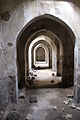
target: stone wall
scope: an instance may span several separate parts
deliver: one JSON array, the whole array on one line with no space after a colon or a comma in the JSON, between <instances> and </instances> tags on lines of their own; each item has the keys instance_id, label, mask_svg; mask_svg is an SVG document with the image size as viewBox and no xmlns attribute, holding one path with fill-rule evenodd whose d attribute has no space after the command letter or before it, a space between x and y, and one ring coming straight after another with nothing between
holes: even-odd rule
<instances>
[{"instance_id":1,"label":"stone wall","mask_svg":"<svg viewBox=\"0 0 80 120\"><path fill-rule=\"evenodd\" d=\"M8 98L7 93L8 95L8 91L6 91L8 88L8 80L7 82L5 78L6 78L10 76L12 77L10 78L14 78L14 83L13 96L15 97L18 91L17 86L18 81L17 72L17 59L16 55L17 53L16 48L18 37L19 37L21 33L20 33L26 24L32 20L32 19L41 15L48 14L52 15L57 17L63 21L71 28L74 33L74 34L76 37L76 41L79 47L80 43L80 9L76 6L69 2L59 1L45 1L29 0L25 2L25 0L24 1L22 4L21 2L15 6L11 9L8 10L8 19L4 13L5 16L0 18L0 87L1 94L0 96L3 96L1 102L0 100L0 104L1 106L7 103ZM80 70L78 68L78 73L76 73L76 78L78 81L80 78L78 77L79 75ZM76 82L75 89L76 89L78 84ZM77 56L73 56L76 57L78 57L79 60L79 53ZM76 66L75 69L76 70L77 70ZM6 9L5 11L7 11ZM2 89L3 87L3 91Z\"/></svg>"}]
</instances>

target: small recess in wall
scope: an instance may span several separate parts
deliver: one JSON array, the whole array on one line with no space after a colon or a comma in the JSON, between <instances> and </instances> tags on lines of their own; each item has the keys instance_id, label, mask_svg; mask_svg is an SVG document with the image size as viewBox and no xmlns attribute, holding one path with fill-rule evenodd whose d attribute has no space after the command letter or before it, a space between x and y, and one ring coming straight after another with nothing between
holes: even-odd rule
<instances>
[{"instance_id":1,"label":"small recess in wall","mask_svg":"<svg viewBox=\"0 0 80 120\"><path fill-rule=\"evenodd\" d=\"M6 43L8 44L6 45L11 47L12 45L12 43Z\"/></svg>"},{"instance_id":2,"label":"small recess in wall","mask_svg":"<svg viewBox=\"0 0 80 120\"><path fill-rule=\"evenodd\" d=\"M7 11L5 12L1 15L2 20L7 21L9 20L10 16L9 12Z\"/></svg>"}]
</instances>

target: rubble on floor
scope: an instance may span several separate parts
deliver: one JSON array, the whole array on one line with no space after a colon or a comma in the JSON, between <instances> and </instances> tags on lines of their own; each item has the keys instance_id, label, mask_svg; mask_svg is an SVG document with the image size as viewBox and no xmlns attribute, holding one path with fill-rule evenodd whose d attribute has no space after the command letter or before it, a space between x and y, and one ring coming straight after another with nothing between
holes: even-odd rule
<instances>
[{"instance_id":1,"label":"rubble on floor","mask_svg":"<svg viewBox=\"0 0 80 120\"><path fill-rule=\"evenodd\" d=\"M76 107L76 110L80 111L80 107Z\"/></svg>"},{"instance_id":2,"label":"rubble on floor","mask_svg":"<svg viewBox=\"0 0 80 120\"><path fill-rule=\"evenodd\" d=\"M68 98L73 98L74 97L73 94L68 94Z\"/></svg>"},{"instance_id":3,"label":"rubble on floor","mask_svg":"<svg viewBox=\"0 0 80 120\"><path fill-rule=\"evenodd\" d=\"M68 105L69 101L65 100L67 101L63 101L64 104Z\"/></svg>"},{"instance_id":4,"label":"rubble on floor","mask_svg":"<svg viewBox=\"0 0 80 120\"><path fill-rule=\"evenodd\" d=\"M5 114L4 113L1 109L0 114L1 115Z\"/></svg>"},{"instance_id":5,"label":"rubble on floor","mask_svg":"<svg viewBox=\"0 0 80 120\"><path fill-rule=\"evenodd\" d=\"M51 83L54 83L54 80L51 80Z\"/></svg>"},{"instance_id":6,"label":"rubble on floor","mask_svg":"<svg viewBox=\"0 0 80 120\"><path fill-rule=\"evenodd\" d=\"M4 113L1 109L0 114L0 120L1 120Z\"/></svg>"},{"instance_id":7,"label":"rubble on floor","mask_svg":"<svg viewBox=\"0 0 80 120\"><path fill-rule=\"evenodd\" d=\"M32 78L33 79L35 79L34 75Z\"/></svg>"},{"instance_id":8,"label":"rubble on floor","mask_svg":"<svg viewBox=\"0 0 80 120\"><path fill-rule=\"evenodd\" d=\"M80 107L76 105L79 105L76 103L75 105L74 100L73 98L72 100L73 96L73 95L68 94L68 99L62 102L66 105L69 105L72 109L76 109L76 110L80 111Z\"/></svg>"},{"instance_id":9,"label":"rubble on floor","mask_svg":"<svg viewBox=\"0 0 80 120\"><path fill-rule=\"evenodd\" d=\"M56 110L57 110L57 106L53 106L53 109Z\"/></svg>"},{"instance_id":10,"label":"rubble on floor","mask_svg":"<svg viewBox=\"0 0 80 120\"><path fill-rule=\"evenodd\" d=\"M67 114L63 117L67 120L70 120L72 118L72 114Z\"/></svg>"},{"instance_id":11,"label":"rubble on floor","mask_svg":"<svg viewBox=\"0 0 80 120\"><path fill-rule=\"evenodd\" d=\"M25 120L32 120L32 116L33 115L29 114L27 115Z\"/></svg>"},{"instance_id":12,"label":"rubble on floor","mask_svg":"<svg viewBox=\"0 0 80 120\"><path fill-rule=\"evenodd\" d=\"M11 111L7 116L6 120L19 120L20 115L19 114L17 111Z\"/></svg>"},{"instance_id":13,"label":"rubble on floor","mask_svg":"<svg viewBox=\"0 0 80 120\"><path fill-rule=\"evenodd\" d=\"M25 98L25 94L24 93L20 93L19 96L19 98L23 98L24 99Z\"/></svg>"},{"instance_id":14,"label":"rubble on floor","mask_svg":"<svg viewBox=\"0 0 80 120\"><path fill-rule=\"evenodd\" d=\"M25 99L25 89L23 87L23 89L19 91L19 96L17 97Z\"/></svg>"},{"instance_id":15,"label":"rubble on floor","mask_svg":"<svg viewBox=\"0 0 80 120\"><path fill-rule=\"evenodd\" d=\"M29 96L29 103L37 103L37 101L38 101L36 96L32 95L33 96Z\"/></svg>"},{"instance_id":16,"label":"rubble on floor","mask_svg":"<svg viewBox=\"0 0 80 120\"><path fill-rule=\"evenodd\" d=\"M34 77L37 77L37 74L34 74Z\"/></svg>"},{"instance_id":17,"label":"rubble on floor","mask_svg":"<svg viewBox=\"0 0 80 120\"><path fill-rule=\"evenodd\" d=\"M56 74L52 73L52 77L53 76Z\"/></svg>"},{"instance_id":18,"label":"rubble on floor","mask_svg":"<svg viewBox=\"0 0 80 120\"><path fill-rule=\"evenodd\" d=\"M75 109L76 107L73 102L70 106L71 108Z\"/></svg>"},{"instance_id":19,"label":"rubble on floor","mask_svg":"<svg viewBox=\"0 0 80 120\"><path fill-rule=\"evenodd\" d=\"M8 115L8 119L6 116L7 119L0 119L1 120L79 120L78 118L80 118L80 104L78 104L73 100L75 99L72 99L71 95L68 95L69 91L68 89L64 90L66 89L59 89L61 88L57 89L48 88L44 89L29 89L26 91L25 91L26 89L19 90L19 95L23 93L25 95L25 99L19 99L18 105L16 106L15 104L14 109L14 110L13 109L13 107L10 108L12 108L11 112L9 111L7 115ZM20 114L20 118L18 117L16 118L15 116L14 119L13 118L14 114L13 111L15 111L16 112L17 112L19 117ZM3 111L0 113L3 114ZM67 94L66 92L67 90ZM71 91L70 92L71 94Z\"/></svg>"},{"instance_id":20,"label":"rubble on floor","mask_svg":"<svg viewBox=\"0 0 80 120\"><path fill-rule=\"evenodd\" d=\"M64 111L64 107L63 109L62 107L61 112Z\"/></svg>"}]
</instances>

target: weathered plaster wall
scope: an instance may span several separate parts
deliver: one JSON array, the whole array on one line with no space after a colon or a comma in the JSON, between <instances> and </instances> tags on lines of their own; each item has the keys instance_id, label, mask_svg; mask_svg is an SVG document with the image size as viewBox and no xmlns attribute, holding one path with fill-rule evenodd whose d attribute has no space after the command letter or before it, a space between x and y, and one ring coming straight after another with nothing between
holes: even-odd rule
<instances>
[{"instance_id":1,"label":"weathered plaster wall","mask_svg":"<svg viewBox=\"0 0 80 120\"><path fill-rule=\"evenodd\" d=\"M52 65L52 60L51 56L52 54L52 50L49 44L43 40L41 40L37 42L33 45L32 50L32 65L34 66L35 63L39 63L36 61L35 62L36 58L36 53L35 55L36 51L35 52L36 48L37 46L38 48L41 44L46 46L43 47L43 48L45 51L45 55L44 53L45 57L44 55L45 59L45 61L43 63L44 65L48 63L47 67L48 66L50 69ZM41 55L42 53L39 49L39 51L38 58L40 53ZM46 66L45 65L45 67L46 67ZM34 68L34 67L33 66L33 68Z\"/></svg>"},{"instance_id":2,"label":"weathered plaster wall","mask_svg":"<svg viewBox=\"0 0 80 120\"><path fill-rule=\"evenodd\" d=\"M16 40L19 33L28 22L34 18L40 15L45 14L50 14L58 17L68 24L72 29L76 36L76 40L77 40L79 44L79 36L80 38L79 33L80 32L79 25L80 24L79 17L80 19L79 13L79 9L75 7L71 3L71 5L66 2L62 2L62 3L57 1L56 3L56 1L50 2L41 1L40 3L35 1L35 0L33 2L31 1L25 2L21 5L11 11L10 12L10 17L9 21L5 22L4 19L2 22L1 20L2 27L2 31L3 41L1 38L1 42L2 40L4 44L5 53L5 57L6 61L5 60L6 68L5 70L3 66L3 70L5 74L6 73L12 71L12 68L14 72L15 71L16 61L15 63L16 59ZM12 43L12 46L8 46L8 43ZM68 6L71 9L67 9ZM37 6L36 8L34 7ZM1 63L0 65L2 65ZM15 75L15 72L14 73Z\"/></svg>"},{"instance_id":3,"label":"weathered plaster wall","mask_svg":"<svg viewBox=\"0 0 80 120\"><path fill-rule=\"evenodd\" d=\"M14 87L13 86L14 95L14 97L17 92L17 87L16 82L17 84L17 75L16 58L16 42L18 35L23 28L29 21L38 16L45 14L50 14L55 16L59 18L67 24L73 31L76 37L77 50L77 56L76 56L78 60L76 61L79 63L80 58L78 57L80 52L78 52L80 48L80 9L74 5L70 3L62 1L61 2L57 1L45 1L39 0L41 1L33 0L28 0L27 2L23 1L23 3L18 5L18 6L14 8L9 11L10 17L8 21L7 21L0 19L0 84L5 84L1 82L3 77L4 78L5 78L10 75L10 76L14 78L14 86L16 85L16 87ZM75 74L79 80L78 76L80 75L79 67L78 65L77 69L75 65L75 69L79 72ZM0 88L0 92L1 90L3 88ZM5 94L1 94L4 96L5 96ZM5 88L4 86L3 90L4 92L4 88ZM6 87L6 84L5 85ZM77 87L77 84L76 85Z\"/></svg>"}]
</instances>

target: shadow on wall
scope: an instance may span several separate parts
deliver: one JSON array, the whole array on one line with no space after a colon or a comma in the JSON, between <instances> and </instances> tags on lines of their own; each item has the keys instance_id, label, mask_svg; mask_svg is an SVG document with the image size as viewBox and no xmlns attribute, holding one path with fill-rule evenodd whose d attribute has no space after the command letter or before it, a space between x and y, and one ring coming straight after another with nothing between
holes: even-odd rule
<instances>
[{"instance_id":1,"label":"shadow on wall","mask_svg":"<svg viewBox=\"0 0 80 120\"><path fill-rule=\"evenodd\" d=\"M4 12L12 10L12 9L17 7L23 3L23 1L23 0L0 0L0 14L4 13ZM25 0L24 0L24 2L27 1Z\"/></svg>"},{"instance_id":2,"label":"shadow on wall","mask_svg":"<svg viewBox=\"0 0 80 120\"><path fill-rule=\"evenodd\" d=\"M23 1L23 0L0 0L0 14L4 13L4 12L12 10L12 9L17 7L23 3ZM80 6L80 0L57 0L55 1L60 1L71 2L78 6L79 8ZM28 2L32 1L31 0L27 0L27 3ZM24 2L26 2L26 0L24 0ZM47 1L48 1L49 0L47 0Z\"/></svg>"}]
</instances>

